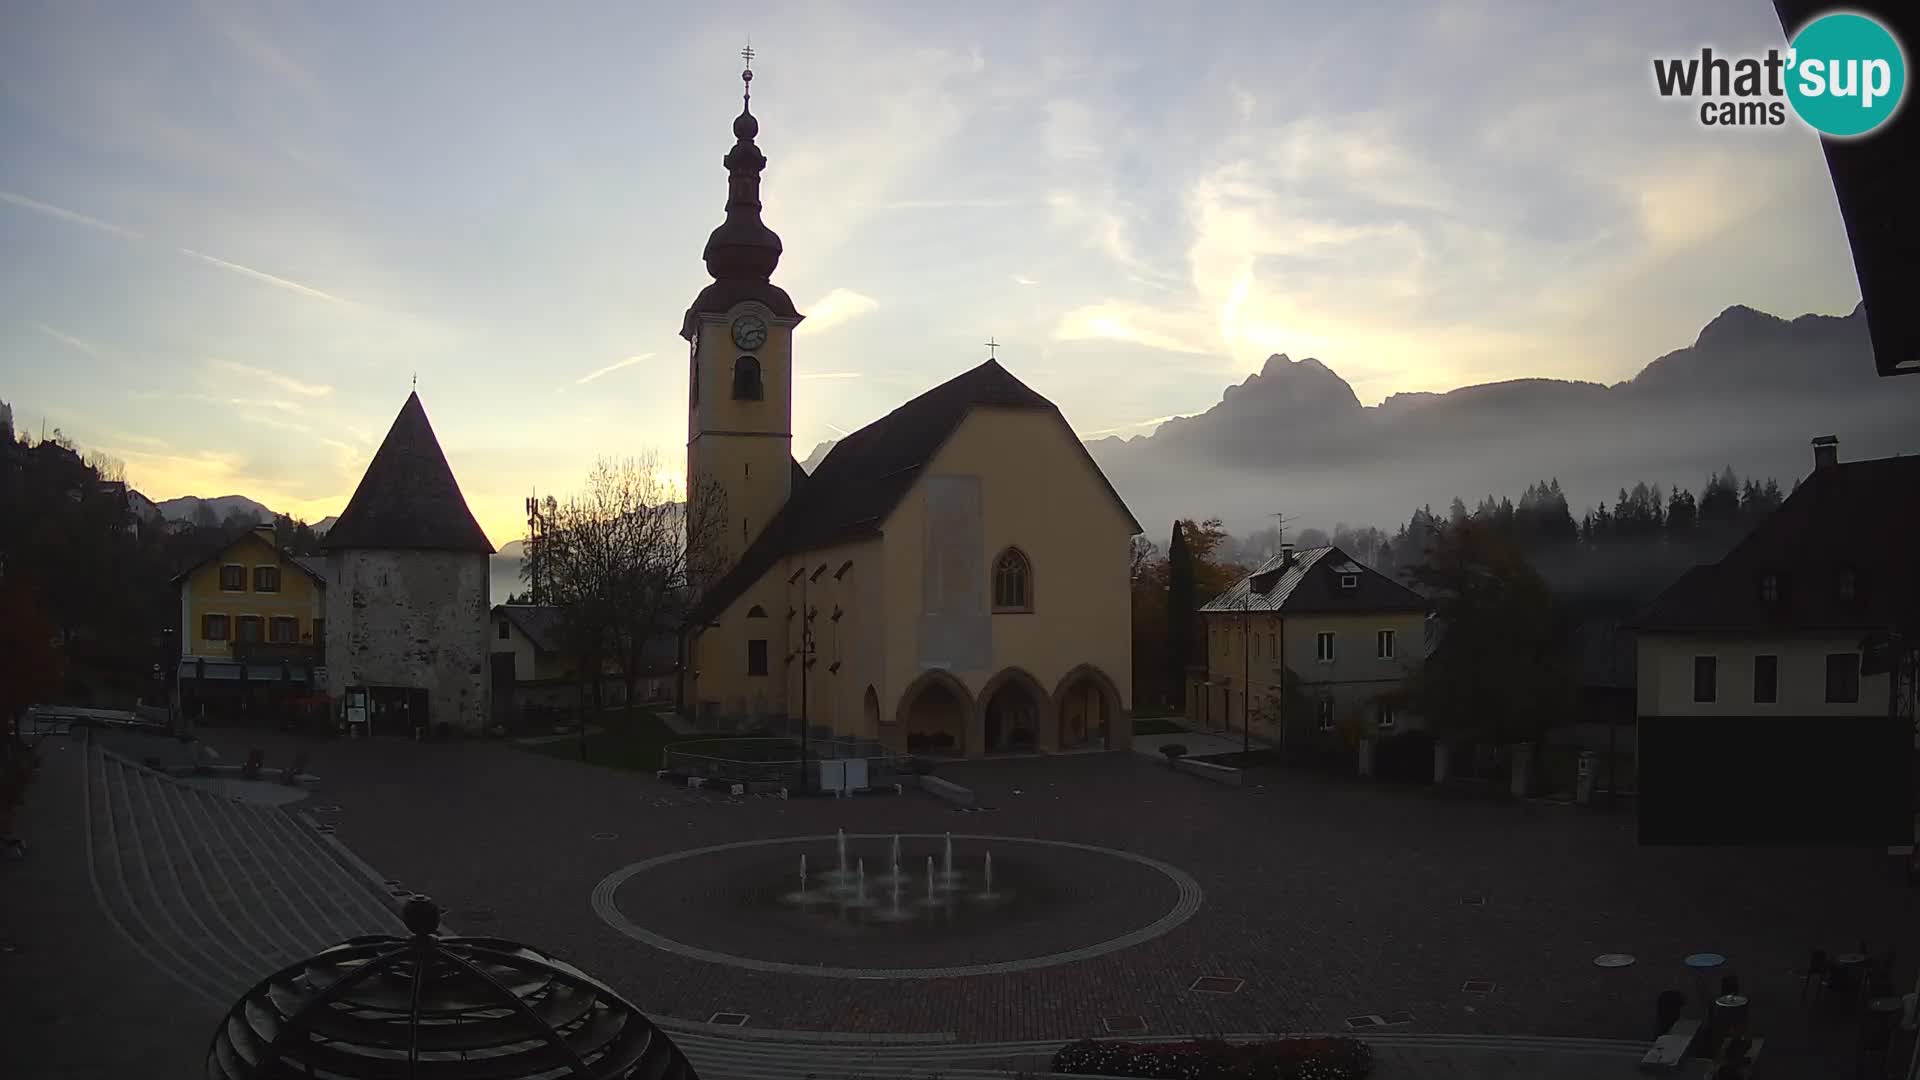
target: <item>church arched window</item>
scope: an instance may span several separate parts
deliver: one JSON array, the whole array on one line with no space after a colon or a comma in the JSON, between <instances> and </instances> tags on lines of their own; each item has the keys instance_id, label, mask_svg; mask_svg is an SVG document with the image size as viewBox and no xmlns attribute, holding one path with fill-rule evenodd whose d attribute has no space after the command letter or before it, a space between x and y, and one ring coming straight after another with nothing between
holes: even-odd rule
<instances>
[{"instance_id":1,"label":"church arched window","mask_svg":"<svg viewBox=\"0 0 1920 1080\"><path fill-rule=\"evenodd\" d=\"M746 618L768 618L767 614L764 608L759 605L754 605L748 610Z\"/></svg>"},{"instance_id":2,"label":"church arched window","mask_svg":"<svg viewBox=\"0 0 1920 1080\"><path fill-rule=\"evenodd\" d=\"M755 357L743 355L735 361L733 380L733 398L737 400L763 400L763 392L760 362Z\"/></svg>"},{"instance_id":3,"label":"church arched window","mask_svg":"<svg viewBox=\"0 0 1920 1080\"><path fill-rule=\"evenodd\" d=\"M1032 611L1032 566L1027 556L1017 548L1010 547L999 555L994 564L994 611Z\"/></svg>"}]
</instances>

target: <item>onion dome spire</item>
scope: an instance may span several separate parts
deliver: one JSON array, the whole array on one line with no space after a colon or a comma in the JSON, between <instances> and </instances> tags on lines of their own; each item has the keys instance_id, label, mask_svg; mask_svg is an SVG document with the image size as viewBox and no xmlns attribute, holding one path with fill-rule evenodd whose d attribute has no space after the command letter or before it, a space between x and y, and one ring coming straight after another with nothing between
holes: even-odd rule
<instances>
[{"instance_id":1,"label":"onion dome spire","mask_svg":"<svg viewBox=\"0 0 1920 1080\"><path fill-rule=\"evenodd\" d=\"M723 161L730 177L725 221L712 232L702 255L709 273L716 281L769 281L783 251L779 237L761 221L760 175L767 161L754 142L760 126L750 110L753 50L750 45L741 51L747 65L743 70L743 109L732 125L736 142Z\"/></svg>"}]
</instances>

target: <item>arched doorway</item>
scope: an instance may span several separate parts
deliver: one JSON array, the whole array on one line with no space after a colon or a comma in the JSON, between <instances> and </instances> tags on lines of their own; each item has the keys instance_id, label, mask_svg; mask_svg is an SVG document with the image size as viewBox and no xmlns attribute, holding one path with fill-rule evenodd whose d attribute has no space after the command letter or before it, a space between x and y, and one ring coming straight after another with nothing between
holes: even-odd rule
<instances>
[{"instance_id":1,"label":"arched doorway","mask_svg":"<svg viewBox=\"0 0 1920 1080\"><path fill-rule=\"evenodd\" d=\"M875 687L868 685L863 696L862 727L862 736L869 738L877 738L879 733L880 715L879 699Z\"/></svg>"},{"instance_id":2,"label":"arched doorway","mask_svg":"<svg viewBox=\"0 0 1920 1080\"><path fill-rule=\"evenodd\" d=\"M1061 750L1097 747L1108 749L1124 749L1131 745L1131 729L1124 723L1117 686L1101 670L1091 665L1083 665L1069 672L1061 681L1053 696L1059 725L1058 744Z\"/></svg>"},{"instance_id":3,"label":"arched doorway","mask_svg":"<svg viewBox=\"0 0 1920 1080\"><path fill-rule=\"evenodd\" d=\"M967 722L973 707L972 697L962 683L948 672L930 669L914 680L902 697L896 713L907 752L946 755L963 755L968 750L966 736Z\"/></svg>"},{"instance_id":4,"label":"arched doorway","mask_svg":"<svg viewBox=\"0 0 1920 1080\"><path fill-rule=\"evenodd\" d=\"M1047 704L1046 692L1031 675L1019 669L1009 668L996 675L982 690L982 716L981 733L984 753L1031 752L1039 747L1042 740L1042 722Z\"/></svg>"}]
</instances>

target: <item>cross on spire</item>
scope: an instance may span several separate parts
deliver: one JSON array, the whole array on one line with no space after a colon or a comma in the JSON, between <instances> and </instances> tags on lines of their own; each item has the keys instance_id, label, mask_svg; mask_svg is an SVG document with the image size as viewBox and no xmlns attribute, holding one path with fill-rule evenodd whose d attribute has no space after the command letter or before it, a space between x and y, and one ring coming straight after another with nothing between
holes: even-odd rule
<instances>
[{"instance_id":1,"label":"cross on spire","mask_svg":"<svg viewBox=\"0 0 1920 1080\"><path fill-rule=\"evenodd\" d=\"M740 52L746 64L746 67L750 69L751 63L755 53L749 42Z\"/></svg>"},{"instance_id":2,"label":"cross on spire","mask_svg":"<svg viewBox=\"0 0 1920 1080\"><path fill-rule=\"evenodd\" d=\"M998 346L998 343L994 336L990 335L989 341L983 344L990 349L990 359L997 359L996 351Z\"/></svg>"}]
</instances>

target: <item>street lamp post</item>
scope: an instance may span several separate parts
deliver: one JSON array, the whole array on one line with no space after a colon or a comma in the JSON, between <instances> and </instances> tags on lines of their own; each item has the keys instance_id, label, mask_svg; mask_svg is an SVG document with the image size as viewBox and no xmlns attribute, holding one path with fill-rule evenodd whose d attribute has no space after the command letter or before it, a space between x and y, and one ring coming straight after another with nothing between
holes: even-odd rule
<instances>
[{"instance_id":1,"label":"street lamp post","mask_svg":"<svg viewBox=\"0 0 1920 1080\"><path fill-rule=\"evenodd\" d=\"M1251 692L1250 667L1251 640L1250 606L1253 589L1253 578L1249 576L1243 603L1243 755L1250 753L1250 724Z\"/></svg>"},{"instance_id":2,"label":"street lamp post","mask_svg":"<svg viewBox=\"0 0 1920 1080\"><path fill-rule=\"evenodd\" d=\"M800 615L801 621L801 639L798 653L800 664L800 711L801 727L799 791L804 795L809 789L808 756L810 737L810 725L808 705L808 671L813 657L812 622L814 613L808 607L806 566L802 565L789 579L789 584L799 584L801 591Z\"/></svg>"}]
</instances>

